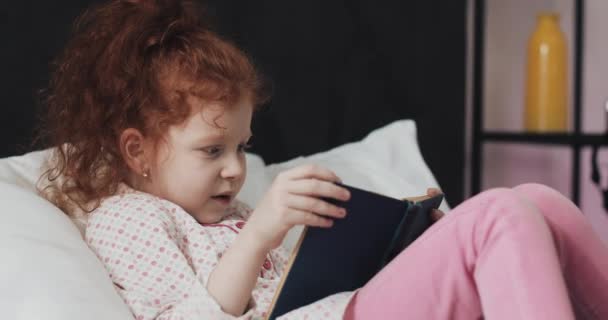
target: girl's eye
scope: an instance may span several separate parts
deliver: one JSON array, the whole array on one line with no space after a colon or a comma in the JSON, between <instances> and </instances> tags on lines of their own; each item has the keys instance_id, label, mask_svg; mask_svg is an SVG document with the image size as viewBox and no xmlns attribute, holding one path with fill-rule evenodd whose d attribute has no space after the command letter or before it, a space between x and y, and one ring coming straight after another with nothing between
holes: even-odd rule
<instances>
[{"instance_id":1,"label":"girl's eye","mask_svg":"<svg viewBox=\"0 0 608 320\"><path fill-rule=\"evenodd\" d=\"M216 156L220 154L222 150L220 147L216 146L212 146L210 147L202 148L201 151L203 151L206 155L211 156Z\"/></svg>"},{"instance_id":2,"label":"girl's eye","mask_svg":"<svg viewBox=\"0 0 608 320\"><path fill-rule=\"evenodd\" d=\"M251 148L251 144L247 143L243 144L240 144L238 149L240 153L241 152L245 152L247 151Z\"/></svg>"}]
</instances>

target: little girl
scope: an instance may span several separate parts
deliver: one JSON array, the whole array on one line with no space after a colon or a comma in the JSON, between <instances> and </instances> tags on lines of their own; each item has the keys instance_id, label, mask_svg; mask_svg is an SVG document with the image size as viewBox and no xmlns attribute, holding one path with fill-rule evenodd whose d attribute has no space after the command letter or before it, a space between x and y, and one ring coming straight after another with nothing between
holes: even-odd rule
<instances>
[{"instance_id":1,"label":"little girl","mask_svg":"<svg viewBox=\"0 0 608 320\"><path fill-rule=\"evenodd\" d=\"M344 218L349 213L319 198L349 199L349 192L333 183L341 180L327 169L309 164L280 173L254 211L235 199L246 175L245 158L253 110L266 99L254 67L241 51L203 26L192 3L183 1L115 0L86 12L77 22L75 34L58 63L48 88L46 133L56 149L53 165L44 178L54 180L61 176L64 181L46 193L51 200L70 213L77 207L89 212L85 239L105 266L119 293L137 319L208 319L261 318L267 312L288 257L280 245L286 233L295 225L330 228L334 219ZM564 197L546 186L529 184L514 188L489 190L454 208L451 214L435 223L426 233L358 291L338 293L284 315L282 319L418 319L573 319L575 315L592 319L608 319L608 249L598 240L578 209Z\"/></svg>"}]
</instances>

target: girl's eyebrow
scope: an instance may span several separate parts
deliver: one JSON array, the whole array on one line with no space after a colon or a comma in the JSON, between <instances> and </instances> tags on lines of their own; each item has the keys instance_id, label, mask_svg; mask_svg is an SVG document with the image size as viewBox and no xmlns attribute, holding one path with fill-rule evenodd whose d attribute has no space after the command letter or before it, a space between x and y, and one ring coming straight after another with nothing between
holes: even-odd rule
<instances>
[{"instance_id":1,"label":"girl's eyebrow","mask_svg":"<svg viewBox=\"0 0 608 320\"><path fill-rule=\"evenodd\" d=\"M194 142L198 144L202 144L215 143L219 141L223 141L224 137L224 135L220 134L210 134L206 135L200 136L194 139Z\"/></svg>"},{"instance_id":2,"label":"girl's eyebrow","mask_svg":"<svg viewBox=\"0 0 608 320\"><path fill-rule=\"evenodd\" d=\"M204 144L222 142L225 140L226 136L225 134L219 133L215 133L213 134L209 134L198 137L193 140L198 144ZM248 140L254 135L250 131L245 135L243 140L247 141Z\"/></svg>"}]
</instances>

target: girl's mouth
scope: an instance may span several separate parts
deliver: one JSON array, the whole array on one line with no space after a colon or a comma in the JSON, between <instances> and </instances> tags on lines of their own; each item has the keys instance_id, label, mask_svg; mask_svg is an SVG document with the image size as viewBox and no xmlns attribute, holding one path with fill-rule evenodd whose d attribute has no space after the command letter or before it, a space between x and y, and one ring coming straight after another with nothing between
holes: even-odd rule
<instances>
[{"instance_id":1,"label":"girl's mouth","mask_svg":"<svg viewBox=\"0 0 608 320\"><path fill-rule=\"evenodd\" d=\"M230 195L226 194L224 195L217 195L210 197L214 200L219 203L223 205L225 205L229 204L232 198Z\"/></svg>"}]
</instances>

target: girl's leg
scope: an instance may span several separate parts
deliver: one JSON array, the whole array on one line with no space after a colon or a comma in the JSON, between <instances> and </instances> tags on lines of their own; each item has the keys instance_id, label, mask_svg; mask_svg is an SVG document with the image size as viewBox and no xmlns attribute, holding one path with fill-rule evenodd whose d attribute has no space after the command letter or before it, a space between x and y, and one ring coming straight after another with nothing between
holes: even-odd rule
<instances>
[{"instance_id":1,"label":"girl's leg","mask_svg":"<svg viewBox=\"0 0 608 320\"><path fill-rule=\"evenodd\" d=\"M557 320L574 318L551 234L541 214L511 189L494 189L480 194L463 203L435 224L416 241L399 255L356 294L345 312L345 319L478 319L483 317L490 319L548 319Z\"/></svg>"},{"instance_id":2,"label":"girl's leg","mask_svg":"<svg viewBox=\"0 0 608 320\"><path fill-rule=\"evenodd\" d=\"M578 208L568 199L555 190L540 184L526 184L513 188L521 197L525 198L538 208L545 218L553 235L565 280L578 318L587 319L608 319L608 249L595 233Z\"/></svg>"}]
</instances>

